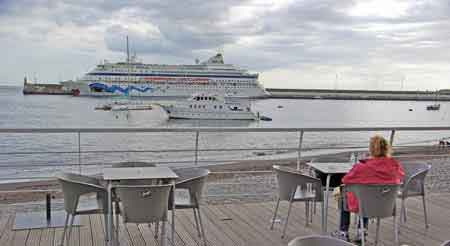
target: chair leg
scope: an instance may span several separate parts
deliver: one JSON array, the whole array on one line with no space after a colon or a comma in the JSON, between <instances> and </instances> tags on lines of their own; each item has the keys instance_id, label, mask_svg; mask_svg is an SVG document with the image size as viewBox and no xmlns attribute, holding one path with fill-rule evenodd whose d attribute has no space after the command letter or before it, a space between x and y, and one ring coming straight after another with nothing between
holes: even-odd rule
<instances>
[{"instance_id":1,"label":"chair leg","mask_svg":"<svg viewBox=\"0 0 450 246\"><path fill-rule=\"evenodd\" d=\"M363 217L362 215L358 216L360 217L360 226L359 230L361 231L361 236L362 244L360 245L365 246L365 239L366 241L365 237L364 228L364 222Z\"/></svg>"},{"instance_id":2,"label":"chair leg","mask_svg":"<svg viewBox=\"0 0 450 246\"><path fill-rule=\"evenodd\" d=\"M406 223L406 212L405 199L402 199L401 204L400 219L401 223Z\"/></svg>"},{"instance_id":3,"label":"chair leg","mask_svg":"<svg viewBox=\"0 0 450 246\"><path fill-rule=\"evenodd\" d=\"M270 228L272 231L273 229L273 228L276 217L279 206L280 200L280 198L278 198L277 203L275 208L274 213L272 220L272 222Z\"/></svg>"},{"instance_id":4,"label":"chair leg","mask_svg":"<svg viewBox=\"0 0 450 246\"><path fill-rule=\"evenodd\" d=\"M60 246L63 246L64 244L66 231L67 229L70 215L71 214L67 213L65 221L64 228L61 241L60 244Z\"/></svg>"},{"instance_id":5,"label":"chair leg","mask_svg":"<svg viewBox=\"0 0 450 246\"><path fill-rule=\"evenodd\" d=\"M159 227L159 221L156 221L154 227L155 225L155 231L154 235L155 233L154 238L157 239L158 237L158 235L159 231L158 233Z\"/></svg>"},{"instance_id":6,"label":"chair leg","mask_svg":"<svg viewBox=\"0 0 450 246\"><path fill-rule=\"evenodd\" d=\"M288 211L284 226L281 238L284 238L286 229L287 228L289 216L291 211L292 204L293 202L291 201L293 200L289 201L289 204Z\"/></svg>"},{"instance_id":7,"label":"chair leg","mask_svg":"<svg viewBox=\"0 0 450 246\"><path fill-rule=\"evenodd\" d=\"M423 204L424 214L425 226L428 230L429 227L427 215L426 203L425 194L422 196Z\"/></svg>"},{"instance_id":8,"label":"chair leg","mask_svg":"<svg viewBox=\"0 0 450 246\"><path fill-rule=\"evenodd\" d=\"M72 230L73 225L75 216L75 214L73 215L72 216L70 220L68 235L68 236L67 240L70 241Z\"/></svg>"},{"instance_id":9,"label":"chair leg","mask_svg":"<svg viewBox=\"0 0 450 246\"><path fill-rule=\"evenodd\" d=\"M376 233L375 242L375 246L378 244L379 237L380 223L380 218L377 218L376 221L377 225L376 223Z\"/></svg>"},{"instance_id":10,"label":"chair leg","mask_svg":"<svg viewBox=\"0 0 450 246\"><path fill-rule=\"evenodd\" d=\"M309 213L309 201L306 201L305 204L305 226L308 226L309 224L309 216L310 218Z\"/></svg>"},{"instance_id":11,"label":"chair leg","mask_svg":"<svg viewBox=\"0 0 450 246\"><path fill-rule=\"evenodd\" d=\"M201 230L202 235L204 243L204 246L208 245L207 244L206 235L205 237L205 232L202 221L201 217L200 208L199 206L197 210L197 211L199 223Z\"/></svg>"},{"instance_id":12,"label":"chair leg","mask_svg":"<svg viewBox=\"0 0 450 246\"><path fill-rule=\"evenodd\" d=\"M394 224L395 244L398 245L399 245L399 237L398 239L399 233L399 221L398 223L397 219L395 215L393 216Z\"/></svg>"},{"instance_id":13,"label":"chair leg","mask_svg":"<svg viewBox=\"0 0 450 246\"><path fill-rule=\"evenodd\" d=\"M166 235L165 237L166 229L165 227L166 221L164 221L162 222L161 235L161 239L160 237L161 242L160 244L161 246L165 246L166 240Z\"/></svg>"},{"instance_id":14,"label":"chair leg","mask_svg":"<svg viewBox=\"0 0 450 246\"><path fill-rule=\"evenodd\" d=\"M196 208L193 208L194 218L196 229L198 233L198 237L201 237L201 234L198 222Z\"/></svg>"}]
</instances>

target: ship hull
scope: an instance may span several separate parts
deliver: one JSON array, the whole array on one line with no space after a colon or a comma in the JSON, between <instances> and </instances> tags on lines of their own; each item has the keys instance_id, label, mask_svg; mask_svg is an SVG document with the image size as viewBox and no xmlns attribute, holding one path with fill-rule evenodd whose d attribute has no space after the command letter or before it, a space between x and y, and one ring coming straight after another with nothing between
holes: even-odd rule
<instances>
[{"instance_id":1,"label":"ship hull","mask_svg":"<svg viewBox=\"0 0 450 246\"><path fill-rule=\"evenodd\" d=\"M65 84L65 89L68 91L76 91L78 96L96 96L101 97L120 96L124 95L134 97L189 97L193 94L198 93L219 93L225 95L226 97L245 98L262 98L268 96L267 92L262 88L258 87L246 88L234 88L231 86L225 86L221 87L203 84L195 85L185 85L181 84L175 85L164 85L148 83L135 83L131 84L123 83L119 83L97 82L93 83L79 82L73 82L69 84ZM93 89L93 84L103 89L101 91Z\"/></svg>"}]
</instances>

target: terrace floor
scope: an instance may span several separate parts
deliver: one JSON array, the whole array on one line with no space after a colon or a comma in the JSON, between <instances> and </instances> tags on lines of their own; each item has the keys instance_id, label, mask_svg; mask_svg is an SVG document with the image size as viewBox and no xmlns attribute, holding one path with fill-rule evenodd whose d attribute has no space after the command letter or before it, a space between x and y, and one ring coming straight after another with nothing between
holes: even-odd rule
<instances>
[{"instance_id":1,"label":"terrace floor","mask_svg":"<svg viewBox=\"0 0 450 246\"><path fill-rule=\"evenodd\" d=\"M287 245L287 242L295 237L320 233L320 204L317 208L317 213L314 217L313 222L310 226L305 227L304 206L301 202L294 204L285 239L281 239L281 224L277 223L274 230L269 230L269 225L275 202L241 202L215 205L206 205L202 207L202 216L209 245ZM408 222L401 226L400 245L424 245L428 246L439 245L444 241L450 239L450 193L433 193L428 196L428 206L430 226L427 231L424 226L423 215L421 200L413 198L407 202L408 214ZM13 208L11 211L1 210L0 223L0 245L4 246L15 245L36 245L45 246L58 245L62 234L62 228L52 228L25 230L13 230L15 212ZM103 219L101 215L80 216L81 226L74 227L71 240L69 245L84 246L104 245ZM173 245L202 245L202 241L197 236L194 226L192 210L177 210L176 217L176 237ZM153 226L150 230L147 225L121 224L119 233L120 245L158 245L158 241L153 238ZM382 221L381 236L379 245L394 245L393 220L389 218ZM336 230L337 212L336 207L329 207L328 231ZM368 245L374 245L374 235L375 223L370 225L369 241ZM287 202L281 204L280 211L283 216L287 214ZM330 206L335 206L335 202L330 199ZM351 232L355 232L353 223Z\"/></svg>"}]
</instances>

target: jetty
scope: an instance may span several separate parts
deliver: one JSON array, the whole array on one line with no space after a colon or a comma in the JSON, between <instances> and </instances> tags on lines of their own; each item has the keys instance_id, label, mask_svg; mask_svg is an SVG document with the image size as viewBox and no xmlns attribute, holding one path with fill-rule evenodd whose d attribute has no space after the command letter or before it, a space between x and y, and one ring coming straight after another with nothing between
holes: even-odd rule
<instances>
[{"instance_id":1,"label":"jetty","mask_svg":"<svg viewBox=\"0 0 450 246\"><path fill-rule=\"evenodd\" d=\"M28 95L32 94L45 95L69 95L73 94L70 91L66 90L62 84L56 84L36 83L30 83L25 76L24 81L23 90L23 94Z\"/></svg>"},{"instance_id":2,"label":"jetty","mask_svg":"<svg viewBox=\"0 0 450 246\"><path fill-rule=\"evenodd\" d=\"M409 101L450 101L450 90L430 91L402 91L368 90L342 90L320 89L289 89L267 88L266 90L271 94L266 98L289 99L321 99L344 100L386 100Z\"/></svg>"}]
</instances>

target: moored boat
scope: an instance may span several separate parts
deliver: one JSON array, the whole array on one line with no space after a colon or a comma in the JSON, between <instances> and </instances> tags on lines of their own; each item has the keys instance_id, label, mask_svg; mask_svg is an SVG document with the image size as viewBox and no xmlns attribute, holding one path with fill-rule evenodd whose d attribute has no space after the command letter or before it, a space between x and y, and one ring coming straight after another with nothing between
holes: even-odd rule
<instances>
[{"instance_id":1,"label":"moored boat","mask_svg":"<svg viewBox=\"0 0 450 246\"><path fill-rule=\"evenodd\" d=\"M240 120L256 120L257 116L251 109L251 104L250 100L230 100L218 95L198 94L186 100L176 101L169 103L165 103L159 104L164 110L168 114L169 118L180 119L207 119Z\"/></svg>"}]
</instances>

